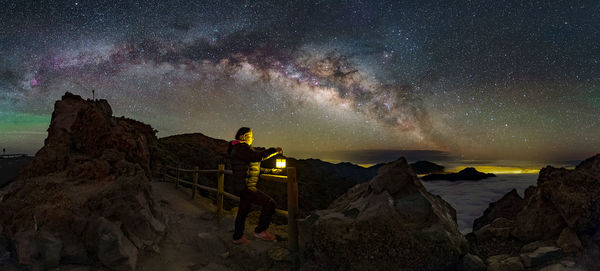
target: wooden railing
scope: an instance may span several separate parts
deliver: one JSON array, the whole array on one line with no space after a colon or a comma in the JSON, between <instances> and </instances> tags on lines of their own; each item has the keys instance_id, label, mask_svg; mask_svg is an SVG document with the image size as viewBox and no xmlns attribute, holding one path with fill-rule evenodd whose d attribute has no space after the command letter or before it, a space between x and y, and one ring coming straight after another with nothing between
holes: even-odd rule
<instances>
[{"instance_id":1,"label":"wooden railing","mask_svg":"<svg viewBox=\"0 0 600 271\"><path fill-rule=\"evenodd\" d=\"M232 170L225 170L225 164L219 164L217 169L200 170L197 166L192 169L183 169L176 167L167 166L167 168L176 171L176 176L172 176L166 173L162 173L164 177L174 181L176 188L181 183L192 185L192 200L196 198L196 188L214 192L217 192L216 205L216 212L221 216L223 212L223 207L224 197L226 197L239 202L240 198L234 195L224 191L224 174L232 175ZM296 177L296 169L293 167L287 167L287 176L268 174L260 174L259 177L263 180L282 183L287 183L288 205L288 210L275 209L276 213L287 216L288 220L288 247L291 253L298 252L298 229L297 225L298 201L298 183ZM217 188L207 186L198 184L199 173L218 173ZM180 176L183 172L193 173L193 182L181 180Z\"/></svg>"}]
</instances>

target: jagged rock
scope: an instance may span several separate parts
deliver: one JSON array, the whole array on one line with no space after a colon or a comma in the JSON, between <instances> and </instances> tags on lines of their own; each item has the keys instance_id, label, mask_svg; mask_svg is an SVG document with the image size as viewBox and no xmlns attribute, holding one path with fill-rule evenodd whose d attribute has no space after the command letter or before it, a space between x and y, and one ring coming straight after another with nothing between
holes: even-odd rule
<instances>
[{"instance_id":1,"label":"jagged rock","mask_svg":"<svg viewBox=\"0 0 600 271\"><path fill-rule=\"evenodd\" d=\"M468 167L456 173L439 174L433 173L422 177L422 181L437 180L447 180L451 181L462 180L479 180L484 179L490 177L494 177L497 175L490 173L485 173L477 171L476 168Z\"/></svg>"},{"instance_id":2,"label":"jagged rock","mask_svg":"<svg viewBox=\"0 0 600 271\"><path fill-rule=\"evenodd\" d=\"M567 225L577 233L584 233L596 230L600 225L600 183L600 153L580 163L575 170L559 169L548 166L541 170L538 179L538 187L526 190L525 205L517 216L515 229L512 234L524 241L556 238Z\"/></svg>"},{"instance_id":3,"label":"jagged rock","mask_svg":"<svg viewBox=\"0 0 600 271\"><path fill-rule=\"evenodd\" d=\"M515 224L514 220L510 220L503 217L500 217L495 219L492 223L488 224L474 232L477 239L477 241L481 241L490 239L494 238L495 239L499 239L503 240L508 239L513 228Z\"/></svg>"},{"instance_id":4,"label":"jagged rock","mask_svg":"<svg viewBox=\"0 0 600 271\"><path fill-rule=\"evenodd\" d=\"M7 186L1 189L0 224L4 235L14 242L20 264L27 265L30 269L47 268L60 264L95 265L100 263L117 270L135 270L138 249L153 247L160 241L165 231L164 219L150 193L151 166L157 143L154 130L148 125L129 119L112 117L112 110L106 100L87 101L76 95L67 93L56 103L45 144L37 153L29 165Z\"/></svg>"},{"instance_id":5,"label":"jagged rock","mask_svg":"<svg viewBox=\"0 0 600 271\"><path fill-rule=\"evenodd\" d=\"M557 245L561 248L562 248L565 253L570 253L579 251L581 249L582 245L577 235L574 231L567 227L567 228L563 229L556 242Z\"/></svg>"},{"instance_id":6,"label":"jagged rock","mask_svg":"<svg viewBox=\"0 0 600 271\"><path fill-rule=\"evenodd\" d=\"M462 257L460 262L457 267L457 271L485 271L487 268L486 264L484 263L482 259L475 255L470 254L466 254L466 255Z\"/></svg>"},{"instance_id":7,"label":"jagged rock","mask_svg":"<svg viewBox=\"0 0 600 271\"><path fill-rule=\"evenodd\" d=\"M550 262L559 258L562 254L562 249L557 247L540 247L533 252L521 254L520 257L523 263L527 267L533 267L542 265Z\"/></svg>"},{"instance_id":8,"label":"jagged rock","mask_svg":"<svg viewBox=\"0 0 600 271\"><path fill-rule=\"evenodd\" d=\"M506 227L496 228L490 225L487 225L475 232L474 233L478 241L486 240L494 238L495 239L506 239L510 236L511 228Z\"/></svg>"},{"instance_id":9,"label":"jagged rock","mask_svg":"<svg viewBox=\"0 0 600 271\"><path fill-rule=\"evenodd\" d=\"M513 189L496 202L490 203L488 208L484 212L482 216L474 220L473 227L474 232L498 218L504 218L512 220L516 218L517 213L522 209L524 203L522 198L517 193L516 189Z\"/></svg>"},{"instance_id":10,"label":"jagged rock","mask_svg":"<svg viewBox=\"0 0 600 271\"><path fill-rule=\"evenodd\" d=\"M536 241L526 244L521 248L520 252L521 254L526 253L532 252L536 250L541 247L548 247L555 246L555 242L551 240L547 240L543 241Z\"/></svg>"},{"instance_id":11,"label":"jagged rock","mask_svg":"<svg viewBox=\"0 0 600 271\"><path fill-rule=\"evenodd\" d=\"M512 257L506 253L502 255L496 255L488 258L486 261L488 264L487 271L515 271L524 270L524 266L519 257Z\"/></svg>"},{"instance_id":12,"label":"jagged rock","mask_svg":"<svg viewBox=\"0 0 600 271\"><path fill-rule=\"evenodd\" d=\"M116 224L109 221L103 217L100 217L91 222L85 233L86 245L90 251L96 252L101 263L114 270L135 270L137 259L138 251L131 241L124 235L120 228L120 223Z\"/></svg>"},{"instance_id":13,"label":"jagged rock","mask_svg":"<svg viewBox=\"0 0 600 271\"><path fill-rule=\"evenodd\" d=\"M542 194L542 190L535 190L530 197L525 198L526 202L522 210L517 214L516 221L516 225L512 233L512 235L524 242L529 242L537 240L543 240L555 238L566 225L562 217L551 202L548 201Z\"/></svg>"},{"instance_id":14,"label":"jagged rock","mask_svg":"<svg viewBox=\"0 0 600 271\"><path fill-rule=\"evenodd\" d=\"M63 245L61 240L57 238L52 234L46 231L37 231L32 229L26 231L20 232L15 235L15 244L17 248L17 254L19 262L27 265L33 270L43 270L58 266L60 261L60 253Z\"/></svg>"},{"instance_id":15,"label":"jagged rock","mask_svg":"<svg viewBox=\"0 0 600 271\"><path fill-rule=\"evenodd\" d=\"M461 256L466 253L466 241L457 228L455 210L446 202L439 197L428 193L403 157L396 161L381 167L377 175L369 182L354 186L330 205L328 209L315 211L300 223L300 245L303 252L311 261L321 264L326 268L349 269L377 269L381 270L418 269L439 270L456 266Z\"/></svg>"}]
</instances>

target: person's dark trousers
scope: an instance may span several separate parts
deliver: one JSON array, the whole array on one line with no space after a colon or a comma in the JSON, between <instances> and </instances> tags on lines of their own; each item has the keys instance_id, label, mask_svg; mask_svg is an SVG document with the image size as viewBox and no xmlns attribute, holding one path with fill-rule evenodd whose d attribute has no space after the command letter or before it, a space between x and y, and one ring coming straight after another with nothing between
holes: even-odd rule
<instances>
[{"instance_id":1,"label":"person's dark trousers","mask_svg":"<svg viewBox=\"0 0 600 271\"><path fill-rule=\"evenodd\" d=\"M255 230L256 233L260 233L268 228L273 214L274 214L276 205L274 200L269 196L263 192L257 189L258 190L253 191L246 188L240 193L240 202L238 211L235 222L235 227L233 237L234 240L238 240L243 236L245 225L245 221L248 214L251 210L251 204L253 203L262 207L259 222Z\"/></svg>"}]
</instances>

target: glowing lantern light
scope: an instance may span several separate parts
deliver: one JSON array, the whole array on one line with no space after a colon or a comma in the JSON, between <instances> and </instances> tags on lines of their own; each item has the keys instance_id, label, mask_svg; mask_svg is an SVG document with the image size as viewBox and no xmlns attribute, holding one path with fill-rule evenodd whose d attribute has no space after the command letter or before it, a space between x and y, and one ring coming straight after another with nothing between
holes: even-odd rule
<instances>
[{"instance_id":1,"label":"glowing lantern light","mask_svg":"<svg viewBox=\"0 0 600 271\"><path fill-rule=\"evenodd\" d=\"M279 169L286 168L286 159L284 158L277 158L276 161L276 168L281 168Z\"/></svg>"}]
</instances>

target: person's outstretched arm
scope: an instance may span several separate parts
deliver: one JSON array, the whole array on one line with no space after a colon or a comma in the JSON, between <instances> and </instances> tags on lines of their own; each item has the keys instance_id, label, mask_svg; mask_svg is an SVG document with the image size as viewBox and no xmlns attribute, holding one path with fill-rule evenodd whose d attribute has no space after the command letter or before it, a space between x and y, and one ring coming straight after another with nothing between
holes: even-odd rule
<instances>
[{"instance_id":1,"label":"person's outstretched arm","mask_svg":"<svg viewBox=\"0 0 600 271\"><path fill-rule=\"evenodd\" d=\"M270 148L266 150L262 151L256 151L252 149L248 146L249 147L243 147L236 150L237 154L236 155L238 158L247 162L259 162L273 156L274 155L278 152L276 148Z\"/></svg>"}]
</instances>

